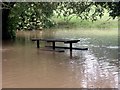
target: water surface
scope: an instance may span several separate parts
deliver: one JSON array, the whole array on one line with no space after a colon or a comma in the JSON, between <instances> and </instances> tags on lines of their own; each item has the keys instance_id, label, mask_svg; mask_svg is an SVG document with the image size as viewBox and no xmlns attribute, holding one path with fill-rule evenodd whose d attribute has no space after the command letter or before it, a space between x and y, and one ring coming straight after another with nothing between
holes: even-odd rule
<instances>
[{"instance_id":1,"label":"water surface","mask_svg":"<svg viewBox=\"0 0 120 90\"><path fill-rule=\"evenodd\" d=\"M3 88L117 88L118 86L118 45L117 35L118 31L116 29L114 30L81 30L77 29L79 30L56 30L34 31L23 31L17 32L17 36L16 41L9 41L3 42L2 54L2 73L3 77L2 84ZM49 51L38 49L36 47L36 43L31 41L30 39L35 37L44 38L65 38L74 39L78 39L82 40L78 43L73 45L75 47L83 47L81 48L87 47L90 49L86 51L74 50L73 51L73 55L72 60L69 55L69 50L65 50L65 52L59 52ZM41 42L41 46L43 49L46 44L45 42ZM63 45L65 44L61 43L57 43L57 45L65 46ZM70 46L66 44L65 47L66 46Z\"/></svg>"}]
</instances>

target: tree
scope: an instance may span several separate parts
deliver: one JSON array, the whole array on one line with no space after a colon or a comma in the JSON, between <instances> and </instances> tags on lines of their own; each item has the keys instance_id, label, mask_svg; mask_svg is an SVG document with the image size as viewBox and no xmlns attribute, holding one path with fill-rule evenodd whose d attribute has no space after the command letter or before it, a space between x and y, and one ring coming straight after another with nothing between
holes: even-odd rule
<instances>
[{"instance_id":1,"label":"tree","mask_svg":"<svg viewBox=\"0 0 120 90\"><path fill-rule=\"evenodd\" d=\"M109 16L114 18L112 19L114 19L120 16L120 2L38 2L26 2L26 3L21 2L17 3L13 2L6 2L2 3L2 5L3 9L2 10L3 21L2 19L3 29L3 34L2 32L3 39L15 38L15 30L18 29L36 29L45 28L49 28L55 25L55 24L51 18L51 17L53 14L54 11L56 13L58 17L63 16L64 16L64 19L67 23L73 16L74 18L74 15L78 17L79 18L84 20L84 19L88 20L88 19L93 21L97 20L98 17L102 18L102 17L104 14L104 10L107 9L109 13Z\"/></svg>"},{"instance_id":2,"label":"tree","mask_svg":"<svg viewBox=\"0 0 120 90\"><path fill-rule=\"evenodd\" d=\"M54 3L48 2L39 2L41 3L29 2L30 3L26 2L27 3L20 2L22 3L17 3L15 4L13 9L11 11L10 15L10 19L14 19L11 21L15 21L13 22L16 23L18 30L19 29L28 29L32 30L33 29L48 28L53 26L54 24L52 20L50 19L53 14L53 9L54 11L55 7Z\"/></svg>"},{"instance_id":3,"label":"tree","mask_svg":"<svg viewBox=\"0 0 120 90\"><path fill-rule=\"evenodd\" d=\"M2 19L3 26L2 39L6 39L13 38L15 37L15 33L16 29L26 29L24 28L31 29L36 29L40 27L43 27L48 28L54 25L54 24L50 19L51 16L53 12L53 10L55 7L54 3L48 2L50 3L42 2L44 3L40 2L41 3L30 2L22 3L24 2L17 3L13 2L15 3L8 3L4 2L6 3L2 3L2 8L3 6L2 12L3 16L2 14L3 21Z\"/></svg>"},{"instance_id":4,"label":"tree","mask_svg":"<svg viewBox=\"0 0 120 90\"><path fill-rule=\"evenodd\" d=\"M63 3L59 3L58 8L57 6L56 12L60 18L60 16L64 16L64 20L67 21L69 21L74 15L78 17L80 17L78 18L85 20L83 19L89 20L87 19L94 21L98 19L98 17L102 18L103 14L104 16L105 9L108 10L109 16L113 18L114 19L120 16L120 2L61 2Z\"/></svg>"},{"instance_id":5,"label":"tree","mask_svg":"<svg viewBox=\"0 0 120 90\"><path fill-rule=\"evenodd\" d=\"M105 2L107 3L103 2L96 2L95 4L96 6L99 5L103 8L107 9L110 17L112 17L114 19L118 17L120 17L120 2Z\"/></svg>"}]
</instances>

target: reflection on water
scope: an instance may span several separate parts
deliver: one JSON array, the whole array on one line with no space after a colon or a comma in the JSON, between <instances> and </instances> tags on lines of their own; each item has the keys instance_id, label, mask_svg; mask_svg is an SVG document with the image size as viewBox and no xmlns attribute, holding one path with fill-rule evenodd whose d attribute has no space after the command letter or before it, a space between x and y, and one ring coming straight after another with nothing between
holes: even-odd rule
<instances>
[{"instance_id":1,"label":"reflection on water","mask_svg":"<svg viewBox=\"0 0 120 90\"><path fill-rule=\"evenodd\" d=\"M81 40L82 41L78 43L73 45L75 47L87 47L90 49L86 51L81 51L73 50L73 57L71 60L69 57L69 50L65 50L65 52L61 52L47 51L35 48L36 46L35 42L30 42L30 38L34 37L47 38L63 38L63 36L58 36L57 31L52 30L50 31L46 30L48 31L40 31L34 32L36 31L26 32L18 32L17 34L17 38L15 42L3 42L3 47L2 51L3 55L2 61L3 69L3 88L117 88L118 86L118 53L117 49L118 47L114 45L114 41L112 46L103 43L107 41L103 39L102 43L100 45L92 42L92 37L90 37L86 35L86 37L78 36L74 38L76 38ZM42 48L47 43L43 42L41 44ZM56 43L59 45L65 45L62 43ZM97 40L97 35L96 37L96 42ZM67 37L65 38L69 38L71 37ZM108 42L112 43L111 41ZM69 35L69 30L68 33Z\"/></svg>"}]
</instances>

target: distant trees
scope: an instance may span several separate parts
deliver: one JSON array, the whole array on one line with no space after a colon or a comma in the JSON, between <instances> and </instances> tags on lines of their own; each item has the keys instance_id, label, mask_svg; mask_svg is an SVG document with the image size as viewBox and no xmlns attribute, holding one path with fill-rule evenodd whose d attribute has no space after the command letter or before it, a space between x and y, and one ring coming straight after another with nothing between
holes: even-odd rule
<instances>
[{"instance_id":1,"label":"distant trees","mask_svg":"<svg viewBox=\"0 0 120 90\"><path fill-rule=\"evenodd\" d=\"M18 2L11 2L9 3L2 3L2 7L3 7L2 11L3 17L1 18L3 18L2 22L3 26L3 39L14 38L15 36L15 30L18 29L20 30L23 29L31 30L34 29L49 28L55 25L55 23L51 18L55 13L57 16L58 17L64 17L64 19L67 23L72 17L76 16L79 18L85 20L83 19L89 20L87 19L94 21L98 19L99 16L101 19L104 14L104 10L107 9L110 17L113 17L113 19L120 16L120 2Z\"/></svg>"},{"instance_id":2,"label":"distant trees","mask_svg":"<svg viewBox=\"0 0 120 90\"><path fill-rule=\"evenodd\" d=\"M109 16L113 18L114 19L118 17L120 17L120 1L118 2L96 2L95 5L99 5L103 8L106 8L108 10Z\"/></svg>"}]
</instances>

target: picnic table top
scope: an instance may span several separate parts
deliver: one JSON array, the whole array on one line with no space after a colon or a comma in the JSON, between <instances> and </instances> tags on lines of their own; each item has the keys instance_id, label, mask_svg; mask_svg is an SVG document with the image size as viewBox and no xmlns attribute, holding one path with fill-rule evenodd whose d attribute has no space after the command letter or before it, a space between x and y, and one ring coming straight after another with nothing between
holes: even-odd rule
<instances>
[{"instance_id":1,"label":"picnic table top","mask_svg":"<svg viewBox=\"0 0 120 90\"><path fill-rule=\"evenodd\" d=\"M70 43L71 42L76 43L80 41L81 40L75 39L60 39L50 38L46 39L40 38L33 38L30 40L34 41L38 41L36 40L42 41L55 42L59 42Z\"/></svg>"}]
</instances>

